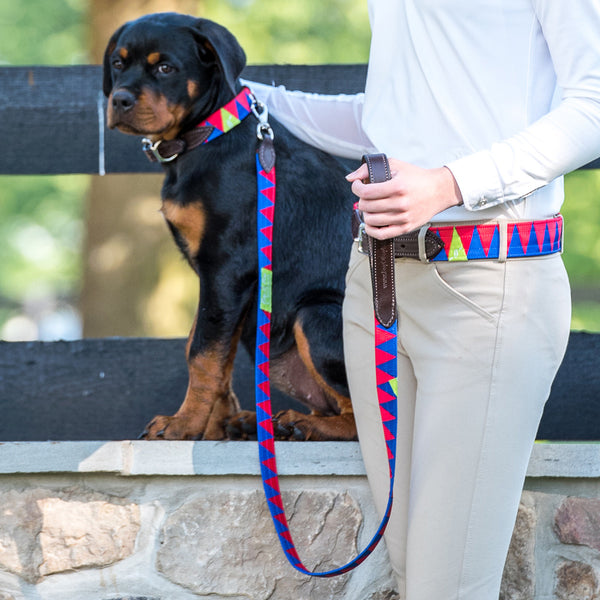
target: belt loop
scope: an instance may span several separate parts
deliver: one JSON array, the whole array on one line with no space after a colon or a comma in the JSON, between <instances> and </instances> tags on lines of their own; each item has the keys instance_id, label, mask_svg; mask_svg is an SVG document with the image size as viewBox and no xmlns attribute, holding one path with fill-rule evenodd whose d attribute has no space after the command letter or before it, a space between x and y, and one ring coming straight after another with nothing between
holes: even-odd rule
<instances>
[{"instance_id":1,"label":"belt loop","mask_svg":"<svg viewBox=\"0 0 600 600\"><path fill-rule=\"evenodd\" d=\"M558 216L556 217L560 219L560 254L562 255L564 252L564 219L561 214L556 215Z\"/></svg>"},{"instance_id":2,"label":"belt loop","mask_svg":"<svg viewBox=\"0 0 600 600\"><path fill-rule=\"evenodd\" d=\"M499 235L499 249L498 262L506 262L507 258L508 250L508 224L506 219L498 219Z\"/></svg>"},{"instance_id":3,"label":"belt loop","mask_svg":"<svg viewBox=\"0 0 600 600\"><path fill-rule=\"evenodd\" d=\"M429 222L420 228L418 235L418 246L419 258L421 262L428 263L429 261L426 250L425 237L431 225Z\"/></svg>"}]
</instances>

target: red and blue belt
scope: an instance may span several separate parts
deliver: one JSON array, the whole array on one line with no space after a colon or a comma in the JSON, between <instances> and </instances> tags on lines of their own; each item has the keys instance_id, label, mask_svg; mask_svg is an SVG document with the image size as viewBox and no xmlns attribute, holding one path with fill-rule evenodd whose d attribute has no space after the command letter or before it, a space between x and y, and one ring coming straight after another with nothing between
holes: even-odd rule
<instances>
[{"instance_id":1,"label":"red and blue belt","mask_svg":"<svg viewBox=\"0 0 600 600\"><path fill-rule=\"evenodd\" d=\"M429 261L501 260L517 258L532 258L562 252L563 246L563 219L561 214L551 218L538 220L516 221L500 220L483 222L458 224L430 224L416 231L394 238L395 258L411 258ZM361 222L361 215L355 208L353 227L354 236L359 245L359 251L368 254L368 249Z\"/></svg>"},{"instance_id":2,"label":"red and blue belt","mask_svg":"<svg viewBox=\"0 0 600 600\"><path fill-rule=\"evenodd\" d=\"M448 226L430 226L429 230L438 236L445 245L431 261L464 261L482 259L502 259L501 248L506 248L505 258L526 258L546 255L561 252L563 244L563 220L561 214L553 218L530 221L514 221Z\"/></svg>"}]
</instances>

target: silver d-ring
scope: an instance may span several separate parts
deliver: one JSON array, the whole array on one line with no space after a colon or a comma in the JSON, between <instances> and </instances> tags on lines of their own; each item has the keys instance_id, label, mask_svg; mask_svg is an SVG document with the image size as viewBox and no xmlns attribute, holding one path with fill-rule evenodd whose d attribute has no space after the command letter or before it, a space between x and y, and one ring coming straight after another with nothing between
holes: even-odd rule
<instances>
[{"instance_id":1,"label":"silver d-ring","mask_svg":"<svg viewBox=\"0 0 600 600\"><path fill-rule=\"evenodd\" d=\"M155 157L158 162L162 163L166 163L170 162L174 160L178 157L178 154L175 154L166 158L161 155L158 150L159 145L163 142L159 140L153 143L150 139L146 138L142 138L142 147L143 151L147 152L151 152Z\"/></svg>"}]
</instances>

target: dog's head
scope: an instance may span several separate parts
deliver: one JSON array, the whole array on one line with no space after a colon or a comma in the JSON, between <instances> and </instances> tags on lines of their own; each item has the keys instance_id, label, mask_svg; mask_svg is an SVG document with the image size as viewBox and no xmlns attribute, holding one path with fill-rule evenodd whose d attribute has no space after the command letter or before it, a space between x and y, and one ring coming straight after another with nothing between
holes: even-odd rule
<instances>
[{"instance_id":1,"label":"dog's head","mask_svg":"<svg viewBox=\"0 0 600 600\"><path fill-rule=\"evenodd\" d=\"M103 90L108 99L107 122L110 128L117 128L126 133L146 136L152 139L172 139L210 114L234 96L237 89L237 80L245 65L245 53L233 35L225 28L211 21L175 13L160 13L146 16L125 24L114 33L106 48L103 64Z\"/></svg>"}]
</instances>

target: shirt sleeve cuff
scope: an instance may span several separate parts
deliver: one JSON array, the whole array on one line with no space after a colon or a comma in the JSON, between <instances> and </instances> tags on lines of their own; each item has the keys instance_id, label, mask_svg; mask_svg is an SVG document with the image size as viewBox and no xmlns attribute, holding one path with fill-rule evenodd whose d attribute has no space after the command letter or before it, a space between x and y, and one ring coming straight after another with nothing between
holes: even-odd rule
<instances>
[{"instance_id":1,"label":"shirt sleeve cuff","mask_svg":"<svg viewBox=\"0 0 600 600\"><path fill-rule=\"evenodd\" d=\"M504 201L503 187L496 167L489 152L481 151L450 162L445 165L452 173L462 194L464 208L470 211L482 210L499 204Z\"/></svg>"}]
</instances>

